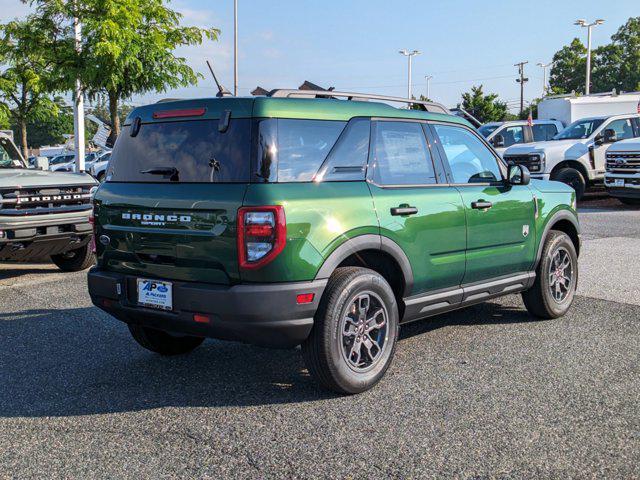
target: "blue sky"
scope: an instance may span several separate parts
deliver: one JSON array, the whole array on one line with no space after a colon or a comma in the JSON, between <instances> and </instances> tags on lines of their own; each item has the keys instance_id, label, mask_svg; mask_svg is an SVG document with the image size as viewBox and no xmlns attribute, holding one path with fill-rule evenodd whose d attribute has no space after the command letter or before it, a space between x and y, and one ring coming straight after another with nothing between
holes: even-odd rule
<instances>
[{"instance_id":1,"label":"blue sky","mask_svg":"<svg viewBox=\"0 0 640 480\"><path fill-rule=\"evenodd\" d=\"M246 94L258 84L266 88L292 88L307 80L339 89L406 96L407 59L396 52L401 48L418 49L423 53L413 59L414 94L426 93L425 75L431 75L431 98L451 106L460 101L460 95L473 85L482 83L486 91L498 93L502 99L510 101L519 99L519 87L515 81L517 70L513 63L527 60L526 73L530 80L525 89L525 98L530 99L540 95L542 87L542 71L535 63L550 61L554 52L577 36L586 41L586 30L572 25L576 18L605 18L607 23L593 30L594 47L609 41L612 34L631 16L640 16L640 0L594 1L590 0L484 1L459 0L455 1L354 0L346 1L239 0L239 85L241 94ZM222 31L219 42L180 50L194 68L206 74L205 58L212 59L224 84L231 90L233 82L233 0L174 0L170 5L184 14L183 24L219 27ZM133 99L136 104L168 96L190 97L207 96L215 93L208 73L198 86L160 94L151 94ZM0 20L22 14L24 8L18 0L0 0Z\"/></svg>"}]
</instances>

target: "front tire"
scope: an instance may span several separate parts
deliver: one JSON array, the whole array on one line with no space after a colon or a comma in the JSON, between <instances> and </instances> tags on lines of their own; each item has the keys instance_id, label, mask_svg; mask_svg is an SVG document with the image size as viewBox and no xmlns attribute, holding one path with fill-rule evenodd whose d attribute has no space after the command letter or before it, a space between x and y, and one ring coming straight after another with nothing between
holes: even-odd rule
<instances>
[{"instance_id":1,"label":"front tire","mask_svg":"<svg viewBox=\"0 0 640 480\"><path fill-rule=\"evenodd\" d=\"M536 279L533 287L521 294L527 310L533 315L543 319L551 319L561 317L567 312L574 300L578 278L578 261L575 247L569 236L562 232L552 230L547 237L539 264L536 270Z\"/></svg>"},{"instance_id":2,"label":"front tire","mask_svg":"<svg viewBox=\"0 0 640 480\"><path fill-rule=\"evenodd\" d=\"M53 255L50 257L52 262L61 270L65 272L75 272L84 270L92 266L95 262L95 258L90 243L88 243L80 248L76 249L60 254Z\"/></svg>"},{"instance_id":3,"label":"front tire","mask_svg":"<svg viewBox=\"0 0 640 480\"><path fill-rule=\"evenodd\" d=\"M315 316L313 329L309 337L302 345L302 353L310 373L323 387L342 394L353 394L365 391L373 387L384 375L392 360L398 336L399 326L398 306L393 291L385 279L375 271L358 267L337 268L330 278Z\"/></svg>"},{"instance_id":4,"label":"front tire","mask_svg":"<svg viewBox=\"0 0 640 480\"><path fill-rule=\"evenodd\" d=\"M576 200L581 200L584 195L586 188L586 181L582 174L577 170L573 168L562 168L552 175L550 179L564 183L572 187L576 191Z\"/></svg>"},{"instance_id":5,"label":"front tire","mask_svg":"<svg viewBox=\"0 0 640 480\"><path fill-rule=\"evenodd\" d=\"M153 352L166 356L176 355L189 353L204 342L204 337L184 336L175 336L163 331L138 325L129 324L128 326L131 334L135 341L143 347Z\"/></svg>"}]
</instances>

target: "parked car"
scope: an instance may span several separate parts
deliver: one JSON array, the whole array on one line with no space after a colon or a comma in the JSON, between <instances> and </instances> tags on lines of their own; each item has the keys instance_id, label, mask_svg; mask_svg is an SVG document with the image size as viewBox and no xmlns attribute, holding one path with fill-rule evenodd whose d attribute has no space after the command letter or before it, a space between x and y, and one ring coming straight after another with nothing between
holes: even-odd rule
<instances>
[{"instance_id":1,"label":"parked car","mask_svg":"<svg viewBox=\"0 0 640 480\"><path fill-rule=\"evenodd\" d=\"M578 200L582 197L587 186L604 181L605 165L605 151L613 143L620 140L640 137L640 114L628 114L605 117L592 117L579 120L568 126L554 137L551 141L534 143L525 145L514 145L506 150L503 157L507 163L527 166L533 178L548 180L556 180L570 185L576 192Z\"/></svg>"},{"instance_id":2,"label":"parked car","mask_svg":"<svg viewBox=\"0 0 640 480\"><path fill-rule=\"evenodd\" d=\"M501 156L507 148L517 144L524 144L550 140L565 127L560 121L550 120L534 120L530 126L527 120L523 121L490 122L481 126L478 130Z\"/></svg>"},{"instance_id":3,"label":"parked car","mask_svg":"<svg viewBox=\"0 0 640 480\"><path fill-rule=\"evenodd\" d=\"M73 171L70 167L75 161L75 155L72 153L66 153L68 154L59 155L52 158L49 162L49 171Z\"/></svg>"},{"instance_id":4,"label":"parked car","mask_svg":"<svg viewBox=\"0 0 640 480\"><path fill-rule=\"evenodd\" d=\"M107 166L111 157L111 151L107 151L102 154L93 164L89 170L88 168L89 173L101 183L105 180Z\"/></svg>"},{"instance_id":5,"label":"parked car","mask_svg":"<svg viewBox=\"0 0 640 480\"><path fill-rule=\"evenodd\" d=\"M605 185L607 192L612 196L616 197L623 203L630 205L640 205L640 138L634 138L620 141L615 143L608 148L606 154L606 162Z\"/></svg>"},{"instance_id":6,"label":"parked car","mask_svg":"<svg viewBox=\"0 0 640 480\"><path fill-rule=\"evenodd\" d=\"M93 191L97 184L88 174L74 175L43 170L28 169L26 164L10 138L0 134L0 260L26 260L48 256L62 271L76 271L88 268L93 263L94 258L90 242L92 235L92 228L90 221L92 210L91 199Z\"/></svg>"},{"instance_id":7,"label":"parked car","mask_svg":"<svg viewBox=\"0 0 640 480\"><path fill-rule=\"evenodd\" d=\"M161 103L137 108L128 116L109 163L106 180L97 191L94 204L98 262L87 277L92 303L127 324L133 337L141 346L165 356L193 351L207 336L274 347L299 346L311 375L325 387L345 394L365 391L381 379L391 362L398 337L399 325L503 295L522 292L525 306L534 317L555 318L567 313L575 293L580 245L574 190L558 182L531 181L524 165L507 166L471 125L438 104L362 94L319 91L276 90L265 97L207 99ZM393 108L386 102L415 103L426 111Z\"/></svg>"}]
</instances>

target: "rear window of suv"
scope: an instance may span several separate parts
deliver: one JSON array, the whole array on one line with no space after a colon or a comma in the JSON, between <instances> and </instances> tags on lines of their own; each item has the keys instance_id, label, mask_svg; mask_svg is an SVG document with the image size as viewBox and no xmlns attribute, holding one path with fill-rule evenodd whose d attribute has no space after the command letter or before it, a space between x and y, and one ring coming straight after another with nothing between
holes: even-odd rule
<instances>
[{"instance_id":1,"label":"rear window of suv","mask_svg":"<svg viewBox=\"0 0 640 480\"><path fill-rule=\"evenodd\" d=\"M250 177L251 139L251 119L232 119L226 131L221 133L218 128L219 120L197 120L142 124L136 135L132 137L131 126L124 129L119 137L113 150L106 180L117 182L168 182L175 181L193 183L225 183L248 182Z\"/></svg>"}]
</instances>

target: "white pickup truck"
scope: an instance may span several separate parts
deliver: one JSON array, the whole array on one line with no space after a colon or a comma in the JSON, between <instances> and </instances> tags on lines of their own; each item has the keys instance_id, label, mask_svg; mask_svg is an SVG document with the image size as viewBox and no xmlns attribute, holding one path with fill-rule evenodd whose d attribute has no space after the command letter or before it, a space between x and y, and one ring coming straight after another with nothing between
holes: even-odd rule
<instances>
[{"instance_id":1,"label":"white pickup truck","mask_svg":"<svg viewBox=\"0 0 640 480\"><path fill-rule=\"evenodd\" d=\"M512 146L504 152L503 157L507 163L522 164L529 168L532 178L560 181L573 187L579 200L582 197L588 185L604 181L605 167L605 150L613 143L622 140L640 137L640 114L616 115L585 118L573 122L549 141Z\"/></svg>"},{"instance_id":2,"label":"white pickup truck","mask_svg":"<svg viewBox=\"0 0 640 480\"><path fill-rule=\"evenodd\" d=\"M606 152L606 162L605 185L607 192L612 196L616 197L623 203L630 205L640 205L640 138L622 140L622 141L612 144Z\"/></svg>"},{"instance_id":3,"label":"white pickup truck","mask_svg":"<svg viewBox=\"0 0 640 480\"><path fill-rule=\"evenodd\" d=\"M555 120L533 120L531 126L527 120L516 120L518 121L490 122L479 127L478 130L501 156L507 148L517 144L522 144L549 140L564 128L563 122Z\"/></svg>"}]
</instances>

